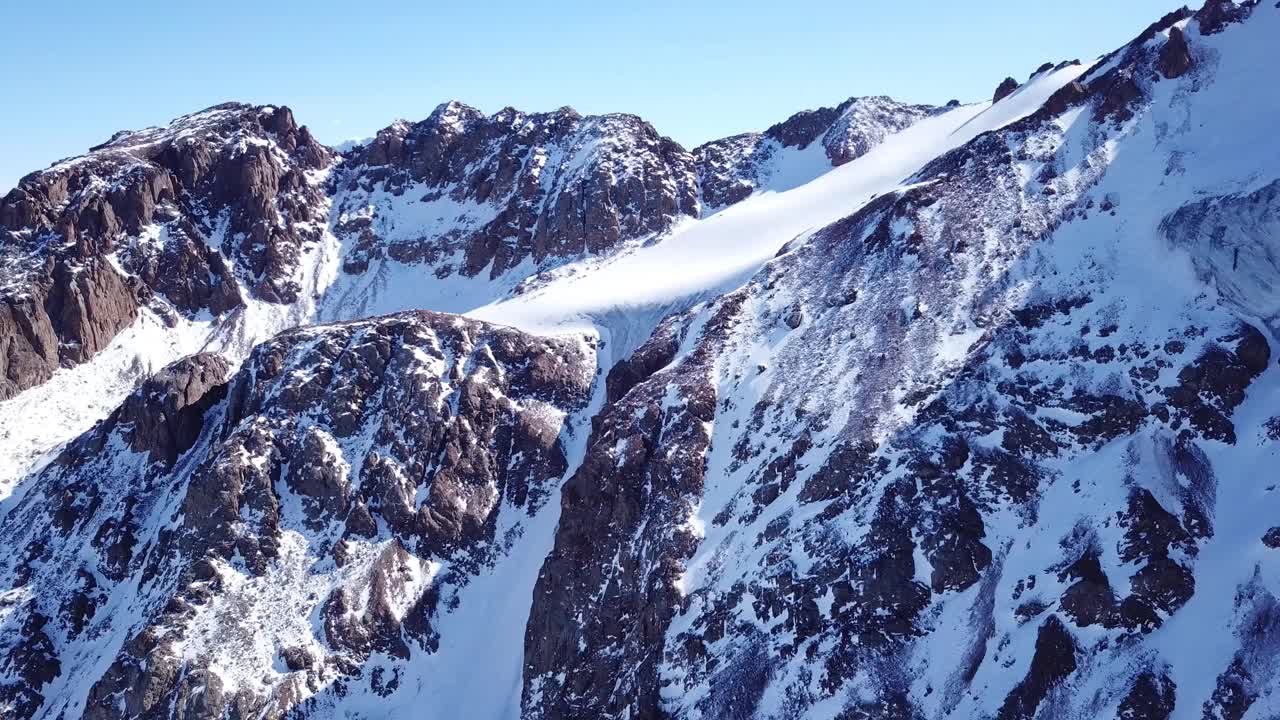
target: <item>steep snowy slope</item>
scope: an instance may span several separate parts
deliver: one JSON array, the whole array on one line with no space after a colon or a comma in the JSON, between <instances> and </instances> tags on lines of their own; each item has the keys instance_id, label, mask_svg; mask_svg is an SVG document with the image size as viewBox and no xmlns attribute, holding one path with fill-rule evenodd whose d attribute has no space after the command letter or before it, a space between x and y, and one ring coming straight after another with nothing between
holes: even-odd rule
<instances>
[{"instance_id":1,"label":"steep snowy slope","mask_svg":"<svg viewBox=\"0 0 1280 720\"><path fill-rule=\"evenodd\" d=\"M240 358L255 343L312 316L316 294L334 273L336 241L327 233L328 200L321 183L332 154L295 123L288 109L227 104L177 119L169 127L119 133L84 157L67 160L27 177L0 202L0 450L0 497L45 452L84 431L114 408L148 371L204 347Z\"/></svg>"},{"instance_id":2,"label":"steep snowy slope","mask_svg":"<svg viewBox=\"0 0 1280 720\"><path fill-rule=\"evenodd\" d=\"M353 681L380 697L410 685L442 705L458 679L438 684L438 668L480 666L506 693L469 700L515 707L520 688L520 644L534 575L554 523L555 498L585 421L595 369L592 348L581 340L536 338L445 315L424 312L286 333L258 347L235 377L217 354L192 355L151 378L105 422L80 438L9 500L0 532L14 551L0 562L3 669L0 709L6 717L260 717L271 717ZM485 623L508 624L513 646L484 647Z\"/></svg>"},{"instance_id":3,"label":"steep snowy slope","mask_svg":"<svg viewBox=\"0 0 1280 720\"><path fill-rule=\"evenodd\" d=\"M0 629L0 716L44 718L287 718L1269 718L1280 714L1280 495L1280 262L1280 93L1274 88L1280 5L1210 0L1200 11L1171 13L1119 50L1093 63L1046 66L990 103L933 109L866 97L687 153L634 116L479 111L449 102L421 123L398 123L340 155L314 144L282 107L221 106L158 129L120 136L87 156L32 176L0 204L7 395L0 408L0 477L17 483L0 505Z\"/></svg>"},{"instance_id":4,"label":"steep snowy slope","mask_svg":"<svg viewBox=\"0 0 1280 720\"><path fill-rule=\"evenodd\" d=\"M489 117L455 101L441 106L422 124L398 123L382 131L367 145L350 153L335 176L334 231L343 242L343 276L327 297L322 315L328 318L363 316L373 312L424 306L460 312L502 296L530 276L577 257L605 255L630 242L647 240L684 218L699 215L698 184L691 155L638 117L619 114L584 118L570 108L534 115L507 108Z\"/></svg>"},{"instance_id":5,"label":"steep snowy slope","mask_svg":"<svg viewBox=\"0 0 1280 720\"><path fill-rule=\"evenodd\" d=\"M790 242L801 243L810 233L853 212L876 196L894 190L933 158L984 133L1004 126L1034 112L1048 97L1083 73L1085 66L1071 66L1041 76L1001 102L958 107L923 120L890 137L868 153L791 191L759 195L704 219L684 223L655 243L600 261L585 261L581 270L569 265L568 272L520 295L470 312L473 316L514 325L537 332L550 332L563 327L599 328L634 345L644 340L662 316L739 286Z\"/></svg>"},{"instance_id":6,"label":"steep snowy slope","mask_svg":"<svg viewBox=\"0 0 1280 720\"><path fill-rule=\"evenodd\" d=\"M1280 153L1272 125L1280 100L1270 81L1280 10L1259 4L1243 22L1213 23L1223 9L1216 2L1194 19L1175 14L1059 92L1033 116L939 157L906 185L794 245L738 291L672 320L609 378L611 400L595 426L582 468L566 485L556 545L539 578L527 639L526 716L574 717L581 706L630 717L1272 717L1280 646L1277 468L1280 464L1280 373L1273 364L1275 208L1271 207Z\"/></svg>"},{"instance_id":7,"label":"steep snowy slope","mask_svg":"<svg viewBox=\"0 0 1280 720\"><path fill-rule=\"evenodd\" d=\"M838 166L863 155L889 136L940 110L929 106L904 104L882 96L851 98L837 107L801 112L761 133L748 133L710 142L694 149L705 215L736 203L758 192L788 190L803 184Z\"/></svg>"},{"instance_id":8,"label":"steep snowy slope","mask_svg":"<svg viewBox=\"0 0 1280 720\"><path fill-rule=\"evenodd\" d=\"M699 214L692 156L632 115L582 118L570 109L531 115L508 109L488 118L459 103L446 103L421 124L397 123L340 159L295 124L289 109L228 104L178 119L166 127L119 134L89 154L31 174L0 205L0 497L44 455L108 414L149 371L196 350L218 351L237 364L251 347L283 329L325 318L336 321L414 307L463 311L504 296L530 275L584 255L601 255L654 236L682 217Z\"/></svg>"},{"instance_id":9,"label":"steep snowy slope","mask_svg":"<svg viewBox=\"0 0 1280 720\"><path fill-rule=\"evenodd\" d=\"M290 326L420 308L464 313L557 277L590 272L601 259L652 241L701 213L700 193L744 168L711 177L695 158L634 115L582 117L568 108L536 115L507 109L488 117L458 102L445 103L420 124L396 123L340 158L316 143L286 108L227 104L177 119L167 127L120 133L88 154L32 174L0 203L4 320L0 325L0 440L0 495L55 448L109 413L147 372L196 350L221 352L236 364L253 345ZM879 98L851 100L838 108L800 114L760 136L794 145L821 131L830 157L850 158L932 110ZM762 243L770 254L781 242L773 232ZM764 259L748 255L748 272Z\"/></svg>"}]
</instances>

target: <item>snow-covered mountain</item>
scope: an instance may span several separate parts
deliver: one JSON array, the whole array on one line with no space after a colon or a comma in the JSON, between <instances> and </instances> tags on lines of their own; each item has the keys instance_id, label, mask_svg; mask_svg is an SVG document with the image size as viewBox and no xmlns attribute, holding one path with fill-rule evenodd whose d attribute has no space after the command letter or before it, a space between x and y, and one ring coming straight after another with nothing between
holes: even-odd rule
<instances>
[{"instance_id":1,"label":"snow-covered mountain","mask_svg":"<svg viewBox=\"0 0 1280 720\"><path fill-rule=\"evenodd\" d=\"M0 539L0 715L27 718L585 718L1268 718L1280 715L1280 345L1280 88L1280 4L1210 0L1201 10L1171 13L1105 58L1040 66L1026 82L1000 82L992 102L934 107L861 97L687 152L636 116L478 111L456 102L339 152L320 145L281 107L223 105L109 142L26 178L0 204Z\"/></svg>"},{"instance_id":2,"label":"snow-covered mountain","mask_svg":"<svg viewBox=\"0 0 1280 720\"><path fill-rule=\"evenodd\" d=\"M747 133L709 142L695 149L703 201L709 211L721 209L762 191L785 191L807 183L831 169L864 155L891 135L938 111L930 106L905 104L886 97L852 97L836 107L798 113L760 133Z\"/></svg>"}]
</instances>

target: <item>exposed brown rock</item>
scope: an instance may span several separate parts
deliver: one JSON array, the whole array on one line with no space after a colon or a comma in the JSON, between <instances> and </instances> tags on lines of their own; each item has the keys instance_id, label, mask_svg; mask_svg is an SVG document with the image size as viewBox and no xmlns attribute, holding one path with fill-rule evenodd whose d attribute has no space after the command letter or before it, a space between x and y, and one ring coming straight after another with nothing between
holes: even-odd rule
<instances>
[{"instance_id":1,"label":"exposed brown rock","mask_svg":"<svg viewBox=\"0 0 1280 720\"><path fill-rule=\"evenodd\" d=\"M1037 710L1049 691L1073 673L1077 666L1076 654L1077 648L1072 635L1055 615L1050 615L1039 628L1033 657L1025 679L1017 685L1006 699L997 716L1000 720L1029 719L1035 716Z\"/></svg>"},{"instance_id":2,"label":"exposed brown rock","mask_svg":"<svg viewBox=\"0 0 1280 720\"><path fill-rule=\"evenodd\" d=\"M1198 22L1201 35L1213 35L1223 31L1226 27L1242 20L1248 16L1252 5L1248 3L1238 4L1232 0L1206 0L1205 4L1195 13L1194 17Z\"/></svg>"},{"instance_id":3,"label":"exposed brown rock","mask_svg":"<svg viewBox=\"0 0 1280 720\"><path fill-rule=\"evenodd\" d=\"M591 349L572 339L546 339L437 313L421 312L286 333L259 347L232 379L225 381L226 363L218 356L196 354L150 377L111 418L69 447L49 472L34 480L46 488L24 513L45 521L21 524L22 532L82 534L101 560L54 620L18 607L19 619L87 633L95 621L109 621L96 605L133 571L147 578L163 602L144 610L147 625L133 635L89 694L85 717L109 718L179 707L187 718L282 716L301 700L334 682L365 682L380 695L393 691L399 670L362 679L363 664L378 654L402 660L439 643L433 624L442 592L456 591L503 553L515 536L498 533L544 507L567 468L558 416L585 407L595 375ZM308 534L313 551L356 574L316 603L322 645L280 648L280 661L291 673L260 688L225 688L207 656L185 657L179 645L207 604L227 593L223 578L230 572L261 576L273 571L288 531ZM33 625L31 649L15 667L31 676L19 686L0 687L0 697L35 708L57 655L40 651L43 636ZM218 645L250 644L262 628L221 620ZM103 447L118 443L149 454L159 462L139 463L130 455L114 467ZM160 502L168 527L157 541L144 529L151 502ZM424 585L428 560L449 565L449 573ZM6 536L17 536L12 515L4 519Z\"/></svg>"},{"instance_id":4,"label":"exposed brown rock","mask_svg":"<svg viewBox=\"0 0 1280 720\"><path fill-rule=\"evenodd\" d=\"M1101 121L1109 118L1122 122L1133 117L1132 107L1134 103L1144 96L1131 71L1118 69L1105 75L1090 85L1090 89L1101 98L1095 106L1094 113L1095 120Z\"/></svg>"},{"instance_id":5,"label":"exposed brown rock","mask_svg":"<svg viewBox=\"0 0 1280 720\"><path fill-rule=\"evenodd\" d=\"M1241 720L1257 700L1260 694L1258 686L1259 683L1238 655L1227 668L1218 676L1215 688L1209 699L1204 702L1203 717L1218 720Z\"/></svg>"},{"instance_id":6,"label":"exposed brown rock","mask_svg":"<svg viewBox=\"0 0 1280 720\"><path fill-rule=\"evenodd\" d=\"M25 293L11 295L0 300L0 372L0 399L6 399L27 388L45 381L57 368L83 362L105 347L118 331L130 324L137 314L138 292L105 258L87 258L73 266L65 264L46 265L51 271L48 275L32 282Z\"/></svg>"},{"instance_id":7,"label":"exposed brown rock","mask_svg":"<svg viewBox=\"0 0 1280 720\"><path fill-rule=\"evenodd\" d=\"M1019 87L1019 83L1012 77L1008 77L997 86L991 102L995 103L1012 94Z\"/></svg>"},{"instance_id":8,"label":"exposed brown rock","mask_svg":"<svg viewBox=\"0 0 1280 720\"><path fill-rule=\"evenodd\" d=\"M1068 109L1085 101L1089 94L1085 85L1078 81L1072 81L1053 93L1045 103L1041 111L1051 116L1059 115Z\"/></svg>"},{"instance_id":9,"label":"exposed brown rock","mask_svg":"<svg viewBox=\"0 0 1280 720\"><path fill-rule=\"evenodd\" d=\"M1059 579L1076 579L1074 583L1064 592L1060 602L1060 607L1065 614L1073 619L1076 625L1083 627L1103 623L1110 623L1114 614L1117 610L1117 602L1109 582L1099 563L1098 552L1091 548L1063 572Z\"/></svg>"},{"instance_id":10,"label":"exposed brown rock","mask_svg":"<svg viewBox=\"0 0 1280 720\"><path fill-rule=\"evenodd\" d=\"M204 412L225 395L225 383L229 368L227 361L218 354L197 354L182 359L166 367L145 381L127 400L108 422L125 427L130 444L135 450L148 452L152 459L172 465L180 455L194 444L202 429Z\"/></svg>"},{"instance_id":11,"label":"exposed brown rock","mask_svg":"<svg viewBox=\"0 0 1280 720\"><path fill-rule=\"evenodd\" d=\"M1232 411L1244 400L1246 391L1253 380L1267 368L1270 358L1270 347L1264 335L1251 325L1242 322L1234 334L1221 338L1220 344L1210 348L1195 360L1182 368L1177 375L1178 385L1166 390L1169 405L1185 413L1193 426L1209 437L1231 443L1236 441L1234 426L1229 418Z\"/></svg>"},{"instance_id":12,"label":"exposed brown rock","mask_svg":"<svg viewBox=\"0 0 1280 720\"><path fill-rule=\"evenodd\" d=\"M576 717L574 708L584 704L611 714L630 712L642 718L658 713L657 653L678 599L675 583L682 562L694 548L694 539L682 523L686 500L701 491L704 454L711 439L705 425L714 415L715 392L697 373L672 376L661 372L636 385L595 419L584 462L562 490L561 520L554 548L541 569L525 636L525 711L549 718ZM642 526L650 551L637 556L617 553ZM664 402L667 392L666 379L674 380L680 403L673 407ZM641 347L638 356L665 355L664 350ZM662 333L650 343L667 348L670 338ZM708 323L714 328L727 321L730 310ZM598 601L586 600L602 587L606 594ZM707 361L706 352L700 352L686 362ZM628 659L647 657L637 668ZM590 614L583 614L585 602L591 602Z\"/></svg>"},{"instance_id":13,"label":"exposed brown rock","mask_svg":"<svg viewBox=\"0 0 1280 720\"><path fill-rule=\"evenodd\" d=\"M389 239L377 235L370 217L362 215L338 222L336 232L353 240L354 250L345 261L347 272L363 272L372 262L385 255L402 262L440 262L459 250L464 256L463 266L446 270L472 276L486 270L495 278L528 258L537 263L561 261L584 254L602 254L623 242L665 231L681 217L698 215L698 194L692 156L672 140L658 134L650 124L633 115L581 116L571 108L529 115L508 107L488 117L460 102L441 104L426 120L412 124L401 122L382 130L371 143L352 152L338 181L340 209L364 207L375 187L398 196L411 190L424 202L446 197L458 203L488 206L484 222L437 236Z\"/></svg>"},{"instance_id":14,"label":"exposed brown rock","mask_svg":"<svg viewBox=\"0 0 1280 720\"><path fill-rule=\"evenodd\" d=\"M1157 61L1157 66L1165 78L1173 79L1180 77L1186 73L1191 67L1193 62L1184 32L1178 26L1170 29L1168 39L1161 48Z\"/></svg>"},{"instance_id":15,"label":"exposed brown rock","mask_svg":"<svg viewBox=\"0 0 1280 720\"><path fill-rule=\"evenodd\" d=\"M700 191L705 210L715 210L732 205L750 196L760 184L769 182L778 148L806 148L819 141L834 168L864 155L890 135L939 110L931 106L902 103L883 96L850 98L837 106L798 113L760 133L747 133L709 142L694 149Z\"/></svg>"},{"instance_id":16,"label":"exposed brown rock","mask_svg":"<svg viewBox=\"0 0 1280 720\"><path fill-rule=\"evenodd\" d=\"M1171 715L1175 706L1176 692L1176 684L1166 675L1157 675L1150 671L1144 671L1136 677L1129 692L1122 701L1117 711L1116 720L1167 720Z\"/></svg>"},{"instance_id":17,"label":"exposed brown rock","mask_svg":"<svg viewBox=\"0 0 1280 720\"><path fill-rule=\"evenodd\" d=\"M269 302L293 302L299 290L292 278L301 245L316 240L323 220L319 189L302 181L302 173L327 164L330 152L295 125L288 109L227 104L175 120L171 127L119 133L87 154L27 176L0 203L0 252L35 256L5 265L7 289L0 290L0 400L45 381L56 368L85 362L105 347L158 294L182 312L224 313L242 303L236 276L258 279L247 290ZM214 251L208 243L218 229L243 241ZM286 154L282 162L266 147L269 142ZM159 243L140 237L147 231L161 234ZM217 227L219 217L226 217L226 227ZM114 251L118 266L105 257Z\"/></svg>"}]
</instances>

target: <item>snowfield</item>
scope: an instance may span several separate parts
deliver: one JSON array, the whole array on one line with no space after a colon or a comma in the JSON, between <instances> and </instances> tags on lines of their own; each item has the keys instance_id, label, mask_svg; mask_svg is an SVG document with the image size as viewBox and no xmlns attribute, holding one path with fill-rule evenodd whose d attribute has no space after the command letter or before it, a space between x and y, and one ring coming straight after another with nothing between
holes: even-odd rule
<instances>
[{"instance_id":1,"label":"snowfield","mask_svg":"<svg viewBox=\"0 0 1280 720\"><path fill-rule=\"evenodd\" d=\"M1202 12L1171 14L1113 55L1041 71L1000 101L913 110L909 124L837 168L819 140L794 148L769 139L769 166L742 181L750 195L719 208L703 204L692 156L632 115L481 113L450 102L420 124L401 121L297 174L298 134L234 135L244 172L284 188L261 205L283 228L309 197L303 240L273 256L210 214L207 248L285 273L229 269L240 305L191 313L157 290L101 352L0 404L0 611L0 716L42 718L447 718L559 720L578 717L813 718L1265 720L1280 715L1280 94L1280 4L1210 1ZM120 153L123 162L241 114L268 125L288 109L243 106L117 137L106 151L51 168L64 173ZM142 282L124 255L155 256L178 246L178 203L164 196L164 217L119 240L109 259L120 275ZM848 115L824 131L854 142Z\"/></svg>"},{"instance_id":2,"label":"snowfield","mask_svg":"<svg viewBox=\"0 0 1280 720\"><path fill-rule=\"evenodd\" d=\"M645 339L662 317L739 286L786 244L855 211L873 197L895 190L927 161L984 133L1019 119L1036 110L1051 93L1089 69L1082 64L1039 76L999 103L968 105L923 121L891 137L868 154L799 187L782 192L767 191L705 219L690 220L647 245L604 259L587 259L554 271L523 294L510 298L522 274L519 268L498 281L454 275L438 280L426 268L385 259L373 271L353 276L338 272L342 250L335 240L313 251L316 259L304 262L310 295L296 306L277 309L262 303L253 304L217 338L206 324L193 324L174 332L145 316L93 362L60 372L51 382L0 405L0 498L12 491L13 484L65 441L80 434L118 405L144 372L199 350L217 350L234 359L280 330L314 321L335 322L418 308L457 313L542 334L577 333L585 329L607 332L620 346L613 351L616 360ZM461 209L435 210L402 200L409 194L372 201L386 204L402 225L396 232L412 237L453 226Z\"/></svg>"},{"instance_id":3,"label":"snowfield","mask_svg":"<svg viewBox=\"0 0 1280 720\"><path fill-rule=\"evenodd\" d=\"M876 196L896 191L927 162L985 132L995 130L1036 111L1051 94L1089 69L1085 64L1041 75L998 103L970 104L922 121L890 137L867 154L792 190L762 193L704 219L691 220L648 245L592 265L525 294L466 311L470 316L543 334L563 328L607 327L614 336L624 335L635 344L643 341L661 317L737 288L789 243L803 243L806 234L852 214ZM618 322L637 327L615 327Z\"/></svg>"}]
</instances>

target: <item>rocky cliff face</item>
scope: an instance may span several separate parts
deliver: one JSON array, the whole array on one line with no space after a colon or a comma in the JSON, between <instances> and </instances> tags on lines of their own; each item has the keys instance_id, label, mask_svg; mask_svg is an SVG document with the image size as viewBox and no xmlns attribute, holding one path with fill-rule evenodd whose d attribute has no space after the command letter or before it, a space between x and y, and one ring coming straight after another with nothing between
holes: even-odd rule
<instances>
[{"instance_id":1,"label":"rocky cliff face","mask_svg":"<svg viewBox=\"0 0 1280 720\"><path fill-rule=\"evenodd\" d=\"M153 376L109 419L76 442L29 484L0 529L17 550L3 565L6 684L0 692L0 706L17 718L45 714L92 717L278 717L306 701L315 706L358 689L386 696L404 674L395 664L435 653L443 640L435 618L456 608L469 579L497 563L523 536L525 524L550 502L567 467L572 416L586 406L595 370L590 345L568 340L549 340L426 312L287 333L259 347L233 378L218 355L193 355Z\"/></svg>"},{"instance_id":2,"label":"rocky cliff face","mask_svg":"<svg viewBox=\"0 0 1280 720\"><path fill-rule=\"evenodd\" d=\"M1118 203L1148 201L1127 182L1146 175L1153 186L1186 188L1166 166L1199 140L1188 126L1160 138L1150 158L1126 160L1110 149L1141 137L1213 96L1203 64L1198 97L1151 72L1185 37L1174 16L1054 97L1042 112L938 159L910 180L911 189L883 197L778 258L743 289L665 325L617 375L627 381L594 429L586 461L564 490L560 531L539 579L527 637L526 716L566 719L585 706L626 717L1171 717L1175 707L1198 717L1267 717L1275 652L1274 583L1263 579L1278 560L1261 549L1272 518L1248 506L1272 491L1276 455L1271 291L1256 278L1270 273L1271 187L1180 206L1167 198L1140 222L1158 233L1138 248ZM1197 284L1147 301L1146 279L1127 274L1128 261L1171 243L1185 247L1200 278L1222 277L1222 300L1206 302ZM1240 169L1234 159L1218 158L1185 182L1211 187ZM1224 635L1209 658L1182 634L1203 621ZM1193 42L1189 55L1203 63L1213 47ZM1224 59L1217 72L1242 72Z\"/></svg>"},{"instance_id":3,"label":"rocky cliff face","mask_svg":"<svg viewBox=\"0 0 1280 720\"><path fill-rule=\"evenodd\" d=\"M488 117L459 102L446 103L420 123L397 122L341 158L317 142L286 108L229 104L177 119L167 127L120 133L85 155L28 176L0 204L4 306L0 315L0 400L46 381L56 369L85 362L103 349L145 309L168 321L210 314L220 323L241 321L234 311L254 301L289 307L289 319L261 330L236 328L251 343L315 315L309 306L323 297L327 319L358 318L379 305L368 288L397 270L442 280L480 276L498 281L488 293L496 299L532 276L573 259L609 254L660 235L683 220L740 200L775 177L782 154L822 144L825 168L847 162L934 109L877 98L854 98L838 106L799 114L761 134L721 140L689 153L635 115L581 116L570 108L531 114L508 108ZM333 270L315 270L335 262L342 276L326 296Z\"/></svg>"},{"instance_id":4,"label":"rocky cliff face","mask_svg":"<svg viewBox=\"0 0 1280 720\"><path fill-rule=\"evenodd\" d=\"M760 133L748 133L710 142L694 149L704 206L709 210L720 209L736 203L763 189L784 190L807 182L831 167L837 167L865 154L887 137L938 111L936 107L902 103L883 96L850 98L836 107L800 112Z\"/></svg>"},{"instance_id":5,"label":"rocky cliff face","mask_svg":"<svg viewBox=\"0 0 1280 720\"><path fill-rule=\"evenodd\" d=\"M605 254L627 241L652 237L683 218L698 216L697 180L690 154L640 118L626 114L584 118L570 108L530 115L508 107L489 117L459 102L444 104L420 124L397 123L379 132L368 144L352 152L336 180L338 195L336 232L353 247L343 261L347 272L363 272L380 259L433 265L438 275L487 273L493 279L529 260L525 274L549 260Z\"/></svg>"},{"instance_id":6,"label":"rocky cliff face","mask_svg":"<svg viewBox=\"0 0 1280 720\"><path fill-rule=\"evenodd\" d=\"M343 157L316 142L286 108L229 104L177 119L167 127L120 133L89 153L28 176L0 204L0 402L48 381L57 370L86 363L124 333L164 337L158 347L127 340L87 375L101 375L106 407L115 406L146 371L196 349L221 351L238 363L253 345L281 330L320 319L343 320L423 306L413 291L384 300L390 273L399 285L474 283L466 297L498 299L532 276L579 257L602 257L649 239L700 212L693 157L634 115L582 117L569 108L536 115L507 109L489 118L459 103L447 103L420 124L397 123ZM15 468L0 468L0 489L6 488L45 452L88 428L55 421L39 429L22 424L28 409L15 409L11 418L0 412L0 436L14 451L0 454Z\"/></svg>"},{"instance_id":7,"label":"rocky cliff face","mask_svg":"<svg viewBox=\"0 0 1280 720\"><path fill-rule=\"evenodd\" d=\"M275 200L212 205L217 183L187 182L175 160L170 195L158 191L150 222L102 234L70 200L48 203L75 226L5 232L10 288L40 287L46 266L91 289L95 256L129 288L137 317L245 317L261 304L359 314L360 303L328 305L333 292L405 282L471 289L522 324L539 293L582 291L582 278L637 251L689 239L667 234L680 223L720 223L764 200L770 213L787 212L788 194L749 198L800 165L851 174L891 130L956 111L955 126L1009 118L939 149L839 219L790 238L739 287L671 295L654 326L630 305L588 317L573 314L545 336L428 310L296 327L239 356L204 351L147 374L118 408L0 502L0 677L0 715L37 718L621 717L638 718L1268 718L1280 713L1279 546L1280 266L1280 149L1270 119L1280 113L1271 77L1280 7L1213 1L1197 12L1174 12L1092 66L1044 66L994 106L936 110L872 98L798 116L760 135L685 152L633 117L478 112L451 102L419 124L398 123L340 158L308 146L281 109L226 107L116 140L88 157L122 162L214 132L229 159L263 146L274 160L237 176ZM145 273L149 237L223 264L164 266L165 283L209 282L186 294ZM296 200L308 205L255 232L284 249L257 254L235 212ZM40 186L35 175L5 201L8 209Z\"/></svg>"},{"instance_id":8,"label":"rocky cliff face","mask_svg":"<svg viewBox=\"0 0 1280 720\"><path fill-rule=\"evenodd\" d=\"M302 250L318 242L327 216L322 192L312 175L331 163L331 152L296 124L289 109L228 104L181 118L165 128L120 133L87 154L28 176L0 202L0 250L3 254L0 323L0 400L45 381L60 367L82 363L100 351L148 305L163 314L224 314L243 305L245 295L273 303L294 303L302 290L297 278Z\"/></svg>"}]
</instances>

